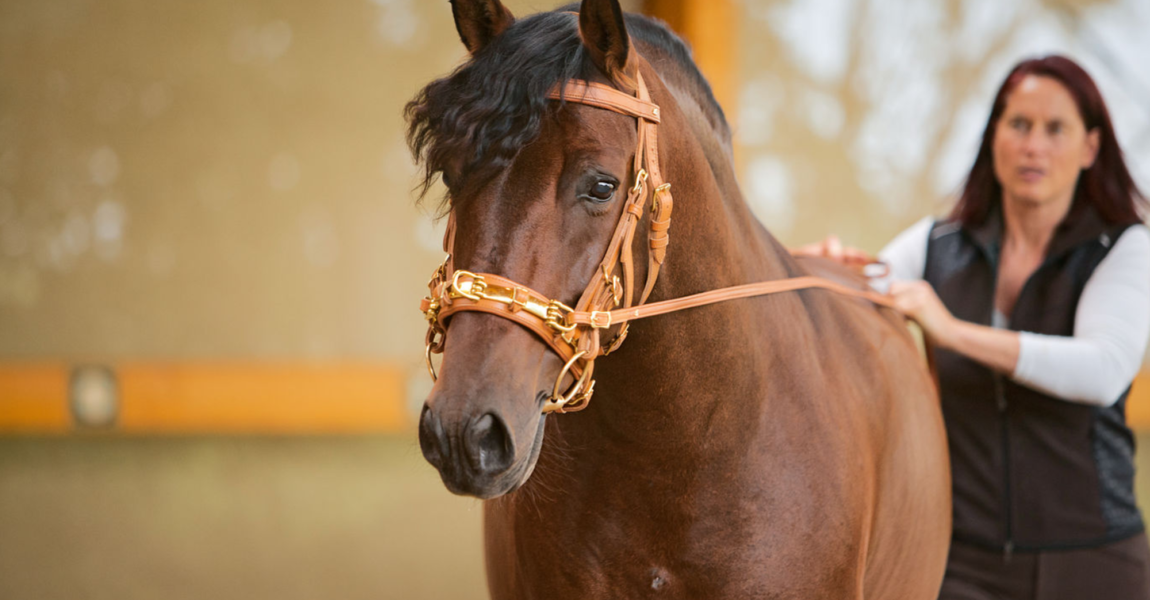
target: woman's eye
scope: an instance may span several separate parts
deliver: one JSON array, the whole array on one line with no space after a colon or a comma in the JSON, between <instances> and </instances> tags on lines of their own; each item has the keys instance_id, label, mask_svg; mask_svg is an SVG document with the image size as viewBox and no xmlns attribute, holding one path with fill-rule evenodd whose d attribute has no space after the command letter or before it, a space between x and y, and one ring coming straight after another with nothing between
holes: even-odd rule
<instances>
[{"instance_id":1,"label":"woman's eye","mask_svg":"<svg viewBox=\"0 0 1150 600\"><path fill-rule=\"evenodd\" d=\"M597 181L592 187L588 195L594 200L604 202L612 198L615 188L615 184L607 181Z\"/></svg>"}]
</instances>

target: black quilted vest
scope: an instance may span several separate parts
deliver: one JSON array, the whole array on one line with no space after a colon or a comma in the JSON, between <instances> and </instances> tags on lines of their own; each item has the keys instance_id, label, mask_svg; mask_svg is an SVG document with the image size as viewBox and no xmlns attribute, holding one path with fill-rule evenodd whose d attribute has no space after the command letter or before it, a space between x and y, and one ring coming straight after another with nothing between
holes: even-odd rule
<instances>
[{"instance_id":1,"label":"black quilted vest","mask_svg":"<svg viewBox=\"0 0 1150 600\"><path fill-rule=\"evenodd\" d=\"M1018 384L956 353L939 349L936 356L953 473L954 539L1005 552L1095 547L1142 532L1144 527L1134 496L1134 437L1125 422L1125 403L1129 387L1112 407L1098 408L1056 399ZM1107 226L1092 208L1076 208L1054 234L1046 259L1024 284L1009 320L1011 330L1072 336L1078 302L1086 282L1127 226ZM934 224L928 246L925 277L951 312L959 319L985 325L991 325L1002 224L1001 216L995 213L982 225L970 229L945 221Z\"/></svg>"}]
</instances>

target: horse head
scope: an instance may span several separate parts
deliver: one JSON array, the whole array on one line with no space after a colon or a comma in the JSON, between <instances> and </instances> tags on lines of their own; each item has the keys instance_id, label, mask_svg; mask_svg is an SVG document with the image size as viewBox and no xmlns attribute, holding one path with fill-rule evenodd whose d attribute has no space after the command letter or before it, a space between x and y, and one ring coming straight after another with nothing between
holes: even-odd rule
<instances>
[{"instance_id":1,"label":"horse head","mask_svg":"<svg viewBox=\"0 0 1150 600\"><path fill-rule=\"evenodd\" d=\"M553 99L551 94L571 80L595 82L634 94L640 60L628 36L618 0L584 0L578 13L548 12L517 21L498 0L451 0L456 27L472 58L449 76L429 84L407 107L409 143L424 165L427 185L440 174L447 188L446 207L451 213L449 260L455 272L494 273L567 306L576 306L592 281L602 275L618 303L622 284L600 265L612 241L636 177L638 135L635 117ZM419 418L419 439L424 456L439 472L448 490L491 499L518 488L528 479L540 454L546 417L543 409L565 371L565 361L539 335L512 321L482 312L461 312L451 316L442 341L442 369ZM603 334L619 334L618 327Z\"/></svg>"}]
</instances>

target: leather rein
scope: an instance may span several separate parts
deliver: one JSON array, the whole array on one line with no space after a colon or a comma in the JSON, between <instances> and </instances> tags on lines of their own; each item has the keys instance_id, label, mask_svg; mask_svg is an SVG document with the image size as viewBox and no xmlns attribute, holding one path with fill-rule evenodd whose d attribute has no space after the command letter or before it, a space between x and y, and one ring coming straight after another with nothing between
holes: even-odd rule
<instances>
[{"instance_id":1,"label":"leather rein","mask_svg":"<svg viewBox=\"0 0 1150 600\"><path fill-rule=\"evenodd\" d=\"M735 286L647 304L666 255L673 202L670 183L665 182L660 170L657 128L660 121L660 108L652 102L642 76L638 74L636 97L606 85L573 79L550 93L550 99L568 101L617 112L637 119L638 140L634 162L635 179L626 199L621 216L596 274L573 308L499 275L456 270L452 263L455 228L455 212L450 214L443 244L448 255L429 281L429 294L420 304L428 324L425 355L427 367L433 381L438 379L430 355L444 352L448 317L460 312L478 311L506 318L522 325L540 337L564 362L551 395L544 403L543 412L571 413L586 408L594 390L593 372L595 360L616 350L626 338L631 321L726 301L797 290L817 288L862 298L890 308L890 299L876 292L850 288L823 278L807 276ZM633 302L635 289L632 250L634 236L650 197L651 217L647 233L649 248L646 280L637 303ZM565 393L561 385L569 372L575 381ZM611 328L618 328L610 339L604 339Z\"/></svg>"}]
</instances>

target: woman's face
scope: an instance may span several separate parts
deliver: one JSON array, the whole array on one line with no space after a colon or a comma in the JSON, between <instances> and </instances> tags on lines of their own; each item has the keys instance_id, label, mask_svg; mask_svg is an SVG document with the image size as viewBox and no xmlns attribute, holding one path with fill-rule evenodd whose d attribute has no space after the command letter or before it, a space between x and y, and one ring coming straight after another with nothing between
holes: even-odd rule
<instances>
[{"instance_id":1,"label":"woman's face","mask_svg":"<svg viewBox=\"0 0 1150 600\"><path fill-rule=\"evenodd\" d=\"M1030 75L1025 77L1007 97L1005 109L996 127L993 149L995 174L1003 189L1005 202L1019 202L1030 205L1064 203L1068 208L1080 171L1093 165L1099 143L1098 129L1087 131L1071 94L1059 81L1049 77Z\"/></svg>"}]
</instances>

